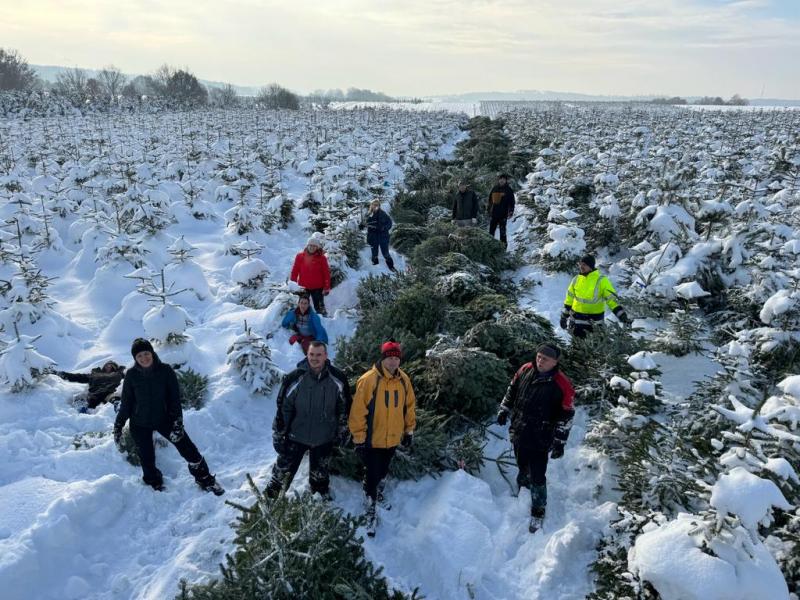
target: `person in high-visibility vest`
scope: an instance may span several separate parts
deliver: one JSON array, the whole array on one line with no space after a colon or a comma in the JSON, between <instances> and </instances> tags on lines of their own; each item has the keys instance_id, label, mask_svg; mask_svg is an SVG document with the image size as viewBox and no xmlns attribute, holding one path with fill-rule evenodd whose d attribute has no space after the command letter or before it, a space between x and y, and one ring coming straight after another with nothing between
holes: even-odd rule
<instances>
[{"instance_id":1,"label":"person in high-visibility vest","mask_svg":"<svg viewBox=\"0 0 800 600\"><path fill-rule=\"evenodd\" d=\"M610 308L617 318L624 324L629 324L630 320L624 309L617 301L617 293L612 283L607 276L603 275L595 268L596 260L593 255L585 255L580 259L579 264L580 273L571 280L568 288L560 321L561 328L570 330L572 334L578 337L583 337L592 330L594 325L603 321L606 304Z\"/></svg>"}]
</instances>

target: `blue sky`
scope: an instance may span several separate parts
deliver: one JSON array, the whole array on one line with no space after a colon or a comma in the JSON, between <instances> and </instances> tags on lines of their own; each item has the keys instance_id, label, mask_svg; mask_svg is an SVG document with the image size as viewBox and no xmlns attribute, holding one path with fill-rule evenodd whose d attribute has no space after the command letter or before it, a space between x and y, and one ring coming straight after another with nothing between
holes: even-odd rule
<instances>
[{"instance_id":1,"label":"blue sky","mask_svg":"<svg viewBox=\"0 0 800 600\"><path fill-rule=\"evenodd\" d=\"M744 95L800 99L800 0L293 0L230 0L218 3L207 0L127 0L109 1L75 0L3 0L0 45L16 49L32 63L96 68L111 63L128 72L151 72L164 63L188 68L202 78L259 86L276 81L302 93L319 88L367 87L399 95L425 95L473 91L539 89L605 94Z\"/></svg>"}]
</instances>

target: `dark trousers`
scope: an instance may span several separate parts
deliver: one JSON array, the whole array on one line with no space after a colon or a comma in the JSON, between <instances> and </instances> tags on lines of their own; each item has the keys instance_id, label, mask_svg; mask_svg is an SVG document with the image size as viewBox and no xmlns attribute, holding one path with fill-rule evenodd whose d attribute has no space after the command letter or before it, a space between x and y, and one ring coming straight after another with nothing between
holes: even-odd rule
<instances>
[{"instance_id":1,"label":"dark trousers","mask_svg":"<svg viewBox=\"0 0 800 600\"><path fill-rule=\"evenodd\" d=\"M326 494L329 490L330 478L329 474L330 460L333 446L333 442L314 447L309 446L295 442L287 441L285 451L280 453L273 468L271 479L267 487L267 494L272 497L276 496L281 489L287 489L291 483L299 467L306 452L309 452L309 482L311 491Z\"/></svg>"},{"instance_id":2,"label":"dark trousers","mask_svg":"<svg viewBox=\"0 0 800 600\"><path fill-rule=\"evenodd\" d=\"M384 258L387 267L392 268L394 265L393 260L389 252L389 239L381 239L370 244L371 248L372 262L374 264L378 264L378 253L379 249Z\"/></svg>"},{"instance_id":3,"label":"dark trousers","mask_svg":"<svg viewBox=\"0 0 800 600\"><path fill-rule=\"evenodd\" d=\"M546 485L546 472L549 456L549 450L537 448L535 445L526 445L515 443L513 447L516 460L519 472L517 476L517 482L520 488L534 486L542 486Z\"/></svg>"},{"instance_id":4,"label":"dark trousers","mask_svg":"<svg viewBox=\"0 0 800 600\"><path fill-rule=\"evenodd\" d=\"M396 446L392 448L366 448L362 457L366 470L364 487L366 495L374 502L377 498L377 490L380 483L387 475L389 470L389 466L396 450Z\"/></svg>"},{"instance_id":5,"label":"dark trousers","mask_svg":"<svg viewBox=\"0 0 800 600\"><path fill-rule=\"evenodd\" d=\"M505 245L507 245L507 236L506 232L507 222L507 215L496 215L493 213L490 218L489 233L493 238L499 224L500 236L500 241Z\"/></svg>"},{"instance_id":6,"label":"dark trousers","mask_svg":"<svg viewBox=\"0 0 800 600\"><path fill-rule=\"evenodd\" d=\"M157 431L160 435L169 440L169 427L163 427L156 429L136 426L131 424L130 431L136 445L142 468L144 482L150 485L160 485L163 481L162 474L155 464L155 453L153 439L153 432ZM190 472L198 483L204 483L210 476L207 464L188 435L185 432L183 437L174 445L182 457L189 463L188 467Z\"/></svg>"},{"instance_id":7,"label":"dark trousers","mask_svg":"<svg viewBox=\"0 0 800 600\"><path fill-rule=\"evenodd\" d=\"M314 308L317 313L324 316L327 314L324 302L324 296L323 289L306 289L310 296L313 303Z\"/></svg>"}]
</instances>

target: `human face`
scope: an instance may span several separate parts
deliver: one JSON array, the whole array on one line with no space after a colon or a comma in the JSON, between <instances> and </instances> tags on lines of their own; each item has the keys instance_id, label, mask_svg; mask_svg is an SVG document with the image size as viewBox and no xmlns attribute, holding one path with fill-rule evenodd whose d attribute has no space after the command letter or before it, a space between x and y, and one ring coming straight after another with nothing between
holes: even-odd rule
<instances>
[{"instance_id":1,"label":"human face","mask_svg":"<svg viewBox=\"0 0 800 600\"><path fill-rule=\"evenodd\" d=\"M458 186L459 191L463 193L464 192L465 192L467 188L466 184L462 183L461 182Z\"/></svg>"},{"instance_id":2,"label":"human face","mask_svg":"<svg viewBox=\"0 0 800 600\"><path fill-rule=\"evenodd\" d=\"M585 275L591 272L592 270L589 266L582 262L578 262L579 269L581 274Z\"/></svg>"},{"instance_id":3,"label":"human face","mask_svg":"<svg viewBox=\"0 0 800 600\"><path fill-rule=\"evenodd\" d=\"M507 179L503 177L499 177L501 178L498 178L498 184L501 186L503 186L507 184Z\"/></svg>"},{"instance_id":4,"label":"human face","mask_svg":"<svg viewBox=\"0 0 800 600\"><path fill-rule=\"evenodd\" d=\"M318 251L320 247L318 245L314 244L308 244L306 250L307 248L308 253L312 254Z\"/></svg>"},{"instance_id":5,"label":"human face","mask_svg":"<svg viewBox=\"0 0 800 600\"><path fill-rule=\"evenodd\" d=\"M106 373L110 373L114 371L115 369L115 365L111 363L106 363L103 367L103 371Z\"/></svg>"},{"instance_id":6,"label":"human face","mask_svg":"<svg viewBox=\"0 0 800 600\"><path fill-rule=\"evenodd\" d=\"M149 351L140 351L135 356L135 360L138 365L143 368L149 368L153 363L153 354Z\"/></svg>"},{"instance_id":7,"label":"human face","mask_svg":"<svg viewBox=\"0 0 800 600\"><path fill-rule=\"evenodd\" d=\"M541 353L537 353L536 358L536 364L538 372L546 372L551 370L555 368L558 364L558 360L549 357Z\"/></svg>"},{"instance_id":8,"label":"human face","mask_svg":"<svg viewBox=\"0 0 800 600\"><path fill-rule=\"evenodd\" d=\"M327 352L325 346L310 346L308 350L307 357L310 368L315 373L320 371L324 365L327 358Z\"/></svg>"},{"instance_id":9,"label":"human face","mask_svg":"<svg viewBox=\"0 0 800 600\"><path fill-rule=\"evenodd\" d=\"M388 356L390 357L383 358L381 362L383 368L393 375L396 373L400 365L401 361L400 357L394 356Z\"/></svg>"},{"instance_id":10,"label":"human face","mask_svg":"<svg viewBox=\"0 0 800 600\"><path fill-rule=\"evenodd\" d=\"M298 308L300 309L301 313L305 314L308 311L309 307L309 299L305 298L300 298L298 304Z\"/></svg>"}]
</instances>

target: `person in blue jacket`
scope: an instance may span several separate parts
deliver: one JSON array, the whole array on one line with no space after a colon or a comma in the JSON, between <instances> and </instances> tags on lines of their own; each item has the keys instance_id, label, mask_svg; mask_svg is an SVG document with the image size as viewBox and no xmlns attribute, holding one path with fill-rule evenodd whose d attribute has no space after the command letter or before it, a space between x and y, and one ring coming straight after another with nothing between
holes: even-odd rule
<instances>
[{"instance_id":1,"label":"person in blue jacket","mask_svg":"<svg viewBox=\"0 0 800 600\"><path fill-rule=\"evenodd\" d=\"M389 232L393 224L391 217L385 212L381 208L380 200L375 199L371 202L368 214L366 219L367 233L367 241L371 248L372 260L372 265L378 265L378 252L379 248L390 271L395 272L394 262L389 252L389 243L390 239Z\"/></svg>"},{"instance_id":2,"label":"person in blue jacket","mask_svg":"<svg viewBox=\"0 0 800 600\"><path fill-rule=\"evenodd\" d=\"M297 307L286 314L282 322L282 326L295 332L289 339L290 344L300 343L304 354L307 354L308 348L311 341L321 341L327 345L328 341L328 336L326 331L321 322L319 315L311 308L309 294L300 294Z\"/></svg>"}]
</instances>

